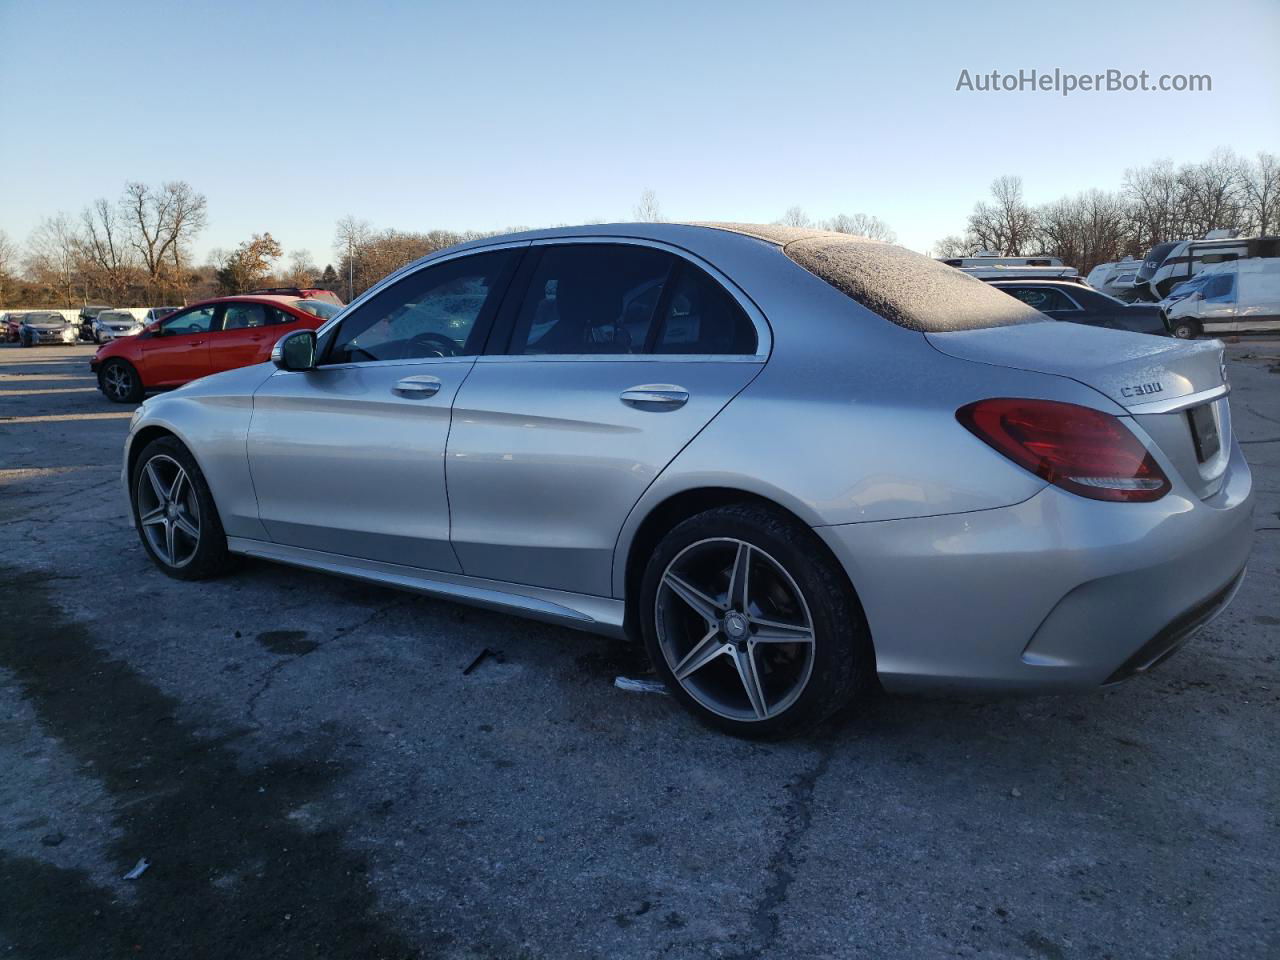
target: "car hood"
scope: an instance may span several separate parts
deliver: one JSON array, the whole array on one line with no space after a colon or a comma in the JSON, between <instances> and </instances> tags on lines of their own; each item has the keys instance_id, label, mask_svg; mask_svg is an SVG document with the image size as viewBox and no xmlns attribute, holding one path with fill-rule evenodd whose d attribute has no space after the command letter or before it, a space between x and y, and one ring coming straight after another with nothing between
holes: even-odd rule
<instances>
[{"instance_id":1,"label":"car hood","mask_svg":"<svg viewBox=\"0 0 1280 960\"><path fill-rule=\"evenodd\" d=\"M927 335L928 341L940 352L963 359L1066 377L1092 387L1126 409L1159 400L1173 400L1220 386L1224 383L1223 344L1217 340L1187 341L1069 323L1023 325Z\"/></svg>"}]
</instances>

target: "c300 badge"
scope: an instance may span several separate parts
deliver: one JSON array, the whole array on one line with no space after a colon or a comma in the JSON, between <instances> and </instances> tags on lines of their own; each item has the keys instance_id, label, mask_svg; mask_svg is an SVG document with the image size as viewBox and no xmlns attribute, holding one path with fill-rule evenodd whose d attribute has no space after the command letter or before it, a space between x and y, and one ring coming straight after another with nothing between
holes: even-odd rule
<instances>
[{"instance_id":1,"label":"c300 badge","mask_svg":"<svg viewBox=\"0 0 1280 960\"><path fill-rule=\"evenodd\" d=\"M1163 385L1159 382L1151 382L1128 386L1123 386L1120 391L1122 396L1126 398L1130 398L1159 393L1163 391Z\"/></svg>"}]
</instances>

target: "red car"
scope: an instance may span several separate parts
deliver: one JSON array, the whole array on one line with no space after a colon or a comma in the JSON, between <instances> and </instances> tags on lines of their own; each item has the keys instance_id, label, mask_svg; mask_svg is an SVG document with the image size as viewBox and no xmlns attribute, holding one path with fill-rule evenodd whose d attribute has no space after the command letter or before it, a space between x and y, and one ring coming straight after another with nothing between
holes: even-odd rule
<instances>
[{"instance_id":1,"label":"red car","mask_svg":"<svg viewBox=\"0 0 1280 960\"><path fill-rule=\"evenodd\" d=\"M301 328L317 328L341 309L325 301L278 295L243 295L215 299L194 304L149 325L141 334L111 341L100 347L90 363L103 394L115 403L139 403L147 390L172 388L213 373L268 361L273 345L284 335Z\"/></svg>"}]
</instances>

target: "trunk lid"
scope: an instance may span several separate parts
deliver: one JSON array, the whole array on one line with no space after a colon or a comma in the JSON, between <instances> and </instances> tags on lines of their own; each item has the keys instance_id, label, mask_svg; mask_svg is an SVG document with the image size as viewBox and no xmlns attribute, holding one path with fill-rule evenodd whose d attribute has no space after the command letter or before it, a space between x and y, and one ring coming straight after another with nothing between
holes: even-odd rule
<instances>
[{"instance_id":1,"label":"trunk lid","mask_svg":"<svg viewBox=\"0 0 1280 960\"><path fill-rule=\"evenodd\" d=\"M1186 341L1066 323L1053 322L925 335L938 351L961 359L1070 378L1095 389L1127 410L1148 441L1164 453L1169 465L1200 498L1208 498L1220 490L1230 456L1233 434L1225 387L1225 367L1222 342L1215 340Z\"/></svg>"},{"instance_id":2,"label":"trunk lid","mask_svg":"<svg viewBox=\"0 0 1280 960\"><path fill-rule=\"evenodd\" d=\"M1127 409L1158 401L1172 401L1221 386L1224 382L1223 347L1219 340L1186 341L1068 323L1050 322L926 335L930 343L942 353L962 359L1066 377L1088 385Z\"/></svg>"}]
</instances>

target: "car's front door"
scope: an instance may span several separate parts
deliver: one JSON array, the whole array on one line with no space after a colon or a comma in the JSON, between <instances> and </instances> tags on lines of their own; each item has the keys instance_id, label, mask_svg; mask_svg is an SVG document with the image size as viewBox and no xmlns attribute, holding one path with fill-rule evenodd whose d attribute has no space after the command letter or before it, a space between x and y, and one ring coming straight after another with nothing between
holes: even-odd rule
<instances>
[{"instance_id":1,"label":"car's front door","mask_svg":"<svg viewBox=\"0 0 1280 960\"><path fill-rule=\"evenodd\" d=\"M277 372L256 391L247 449L261 519L272 541L291 546L428 569L457 572L459 568L449 543L449 512L445 489L444 457L453 399L485 342L491 318L518 258L519 248L508 247L449 259L411 271L353 308L322 336L318 368L303 372Z\"/></svg>"},{"instance_id":2,"label":"car's front door","mask_svg":"<svg viewBox=\"0 0 1280 960\"><path fill-rule=\"evenodd\" d=\"M155 331L140 342L142 353L142 374L144 382L149 387L176 386L207 375L212 372L209 354L209 344L212 333L216 328L218 305L205 305L192 308L172 315L161 322Z\"/></svg>"},{"instance_id":3,"label":"car's front door","mask_svg":"<svg viewBox=\"0 0 1280 960\"><path fill-rule=\"evenodd\" d=\"M505 303L494 338L510 344L502 355L481 356L456 398L446 463L454 547L464 572L472 576L606 596L611 594L612 552L625 519L646 488L687 443L760 371L768 345L767 328L755 309L702 268L668 251L635 242L535 243Z\"/></svg>"}]
</instances>

